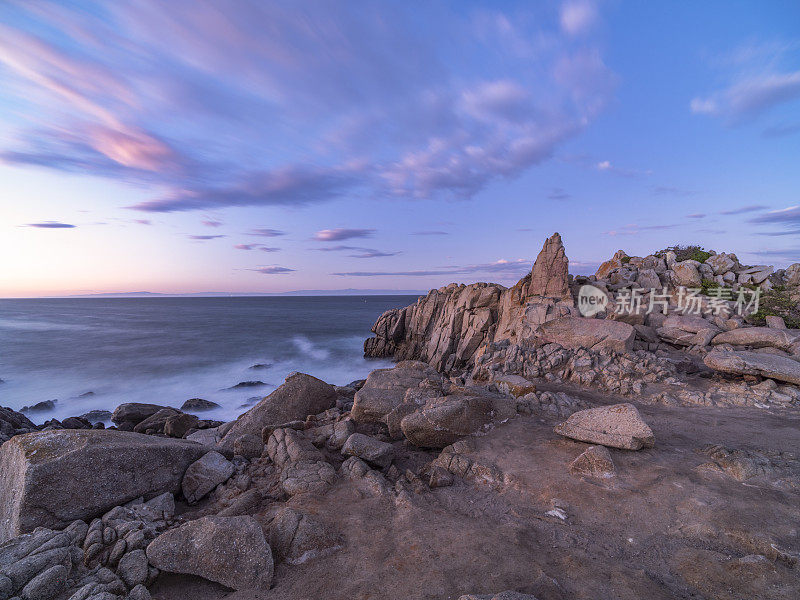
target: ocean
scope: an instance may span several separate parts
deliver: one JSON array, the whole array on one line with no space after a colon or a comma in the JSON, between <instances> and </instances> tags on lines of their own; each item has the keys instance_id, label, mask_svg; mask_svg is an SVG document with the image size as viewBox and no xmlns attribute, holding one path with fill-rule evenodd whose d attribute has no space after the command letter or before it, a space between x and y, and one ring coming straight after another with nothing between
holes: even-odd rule
<instances>
[{"instance_id":1,"label":"ocean","mask_svg":"<svg viewBox=\"0 0 800 600\"><path fill-rule=\"evenodd\" d=\"M220 408L198 414L201 418L231 420L280 385L289 373L300 370L337 385L347 384L391 363L363 357L363 340L371 335L370 328L382 311L414 303L416 296L317 296L307 297L126 298L0 299L0 405L17 410L47 400L55 400L52 410L25 413L37 425L48 419L80 415L94 409L111 410L123 402L141 402L180 407L186 399L198 397L218 403ZM246 381L261 384L241 386Z\"/></svg>"}]
</instances>

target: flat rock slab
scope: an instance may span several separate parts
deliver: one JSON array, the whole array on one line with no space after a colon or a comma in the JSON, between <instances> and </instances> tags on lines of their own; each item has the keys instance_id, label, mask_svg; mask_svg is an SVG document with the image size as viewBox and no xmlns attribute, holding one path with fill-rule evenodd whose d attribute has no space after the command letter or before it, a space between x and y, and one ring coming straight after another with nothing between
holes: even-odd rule
<instances>
[{"instance_id":1,"label":"flat rock slab","mask_svg":"<svg viewBox=\"0 0 800 600\"><path fill-rule=\"evenodd\" d=\"M58 430L32 433L14 437L0 448L0 480L4 484L0 501L0 542L38 527L61 528L78 519L88 520L140 496L151 497L167 492L178 494L185 469L208 450L193 442L111 430Z\"/></svg>"},{"instance_id":2,"label":"flat rock slab","mask_svg":"<svg viewBox=\"0 0 800 600\"><path fill-rule=\"evenodd\" d=\"M569 469L570 473L577 476L585 476L601 478L609 478L614 476L615 472L615 466L609 450L605 446L595 445L588 448L583 452L570 464Z\"/></svg>"},{"instance_id":3,"label":"flat rock slab","mask_svg":"<svg viewBox=\"0 0 800 600\"><path fill-rule=\"evenodd\" d=\"M625 352L632 349L635 336L635 331L633 327L626 323L604 319L595 319L579 317L561 317L542 324L537 331L537 337L548 342L556 343L565 348L574 349L585 348L597 351L606 351Z\"/></svg>"},{"instance_id":4,"label":"flat rock slab","mask_svg":"<svg viewBox=\"0 0 800 600\"><path fill-rule=\"evenodd\" d=\"M274 565L270 547L259 523L252 516L219 517L213 516L195 520L168 531L151 542L146 551L150 564L163 571L199 576L235 590L255 590L268 591L272 580Z\"/></svg>"},{"instance_id":5,"label":"flat rock slab","mask_svg":"<svg viewBox=\"0 0 800 600\"><path fill-rule=\"evenodd\" d=\"M709 368L726 373L745 375L758 375L794 384L800 386L800 362L791 358L777 355L743 351L715 351L708 354L704 357L704 362Z\"/></svg>"},{"instance_id":6,"label":"flat rock slab","mask_svg":"<svg viewBox=\"0 0 800 600\"><path fill-rule=\"evenodd\" d=\"M638 411L631 403L619 404L588 409L573 413L565 422L555 426L555 432L566 437L582 441L605 446L631 450L653 447L655 440L652 430L642 419Z\"/></svg>"},{"instance_id":7,"label":"flat rock slab","mask_svg":"<svg viewBox=\"0 0 800 600\"><path fill-rule=\"evenodd\" d=\"M755 348L773 347L789 352L800 344L800 334L796 331L766 327L745 327L720 333L711 340L712 345L729 344L736 346L749 346Z\"/></svg>"}]
</instances>

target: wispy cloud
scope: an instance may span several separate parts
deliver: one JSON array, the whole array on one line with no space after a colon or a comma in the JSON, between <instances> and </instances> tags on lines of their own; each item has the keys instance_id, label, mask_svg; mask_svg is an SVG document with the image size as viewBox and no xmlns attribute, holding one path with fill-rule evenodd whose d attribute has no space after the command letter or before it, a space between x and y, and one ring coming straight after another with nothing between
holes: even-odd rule
<instances>
[{"instance_id":1,"label":"wispy cloud","mask_svg":"<svg viewBox=\"0 0 800 600\"><path fill-rule=\"evenodd\" d=\"M264 237L276 237L285 235L285 232L279 230L267 228L257 228L249 231L248 235Z\"/></svg>"},{"instance_id":2,"label":"wispy cloud","mask_svg":"<svg viewBox=\"0 0 800 600\"><path fill-rule=\"evenodd\" d=\"M188 235L187 237L190 239L200 241L204 241L222 238L227 237L224 235Z\"/></svg>"},{"instance_id":3,"label":"wispy cloud","mask_svg":"<svg viewBox=\"0 0 800 600\"><path fill-rule=\"evenodd\" d=\"M293 269L281 266L271 265L273 266L268 266L260 267L252 269L253 271L258 272L264 274L272 275L277 274L287 274L296 271Z\"/></svg>"},{"instance_id":4,"label":"wispy cloud","mask_svg":"<svg viewBox=\"0 0 800 600\"><path fill-rule=\"evenodd\" d=\"M554 188L548 193L547 198L555 201L562 201L570 199L571 195L561 188Z\"/></svg>"},{"instance_id":5,"label":"wispy cloud","mask_svg":"<svg viewBox=\"0 0 800 600\"><path fill-rule=\"evenodd\" d=\"M652 174L652 170L640 170L618 167L608 160L604 160L596 163L595 167L598 171L610 173L624 177L634 177L650 175Z\"/></svg>"},{"instance_id":6,"label":"wispy cloud","mask_svg":"<svg viewBox=\"0 0 800 600\"><path fill-rule=\"evenodd\" d=\"M76 225L54 221L47 221L45 222L33 223L25 225L28 227L48 229L67 229L76 228Z\"/></svg>"},{"instance_id":7,"label":"wispy cloud","mask_svg":"<svg viewBox=\"0 0 800 600\"><path fill-rule=\"evenodd\" d=\"M737 125L755 118L776 106L800 99L800 72L794 59L794 67L789 67L791 56L796 54L796 44L774 44L751 44L739 48L718 62L727 71L728 85L710 93L693 97L689 106L692 113L723 118L730 125Z\"/></svg>"},{"instance_id":8,"label":"wispy cloud","mask_svg":"<svg viewBox=\"0 0 800 600\"><path fill-rule=\"evenodd\" d=\"M133 222L137 224L144 225L152 225L152 224L151 220L147 219L134 219Z\"/></svg>"},{"instance_id":9,"label":"wispy cloud","mask_svg":"<svg viewBox=\"0 0 800 600\"><path fill-rule=\"evenodd\" d=\"M490 273L521 274L531 269L532 264L530 260L518 259L513 261L501 260L491 263L462 266L450 266L437 269L428 269L405 271L364 271L333 273L333 275L342 276L367 277L388 276L416 277L450 275L464 275L480 273Z\"/></svg>"},{"instance_id":10,"label":"wispy cloud","mask_svg":"<svg viewBox=\"0 0 800 600\"><path fill-rule=\"evenodd\" d=\"M450 235L449 232L440 230L424 230L420 231L412 232L412 235L423 236L441 236Z\"/></svg>"},{"instance_id":11,"label":"wispy cloud","mask_svg":"<svg viewBox=\"0 0 800 600\"><path fill-rule=\"evenodd\" d=\"M696 191L684 189L678 187L672 186L659 185L651 188L654 195L661 196L675 196L686 197L695 195Z\"/></svg>"},{"instance_id":12,"label":"wispy cloud","mask_svg":"<svg viewBox=\"0 0 800 600\"><path fill-rule=\"evenodd\" d=\"M676 224L644 225L628 224L616 229L602 232L605 235L611 236L632 235L637 235L645 231L664 230L672 229L679 226Z\"/></svg>"},{"instance_id":13,"label":"wispy cloud","mask_svg":"<svg viewBox=\"0 0 800 600\"><path fill-rule=\"evenodd\" d=\"M265 252L277 252L282 249L275 247L270 247L260 244L237 244L233 246L236 249L249 251L254 250L259 250Z\"/></svg>"},{"instance_id":14,"label":"wispy cloud","mask_svg":"<svg viewBox=\"0 0 800 600\"><path fill-rule=\"evenodd\" d=\"M563 30L570 35L576 36L587 33L594 26L598 19L598 15L597 8L594 3L586 0L574 0L563 3L560 12L560 22Z\"/></svg>"},{"instance_id":15,"label":"wispy cloud","mask_svg":"<svg viewBox=\"0 0 800 600\"><path fill-rule=\"evenodd\" d=\"M686 218L697 219L702 219L708 216L704 213L695 213L686 215L688 217Z\"/></svg>"},{"instance_id":16,"label":"wispy cloud","mask_svg":"<svg viewBox=\"0 0 800 600\"><path fill-rule=\"evenodd\" d=\"M205 219L201 221L201 224L206 225L204 226L216 228L222 226L224 222L214 219L212 219L208 218L210 219Z\"/></svg>"},{"instance_id":17,"label":"wispy cloud","mask_svg":"<svg viewBox=\"0 0 800 600\"><path fill-rule=\"evenodd\" d=\"M747 205L735 209L731 209L720 211L719 214L724 215L736 215L749 213L767 209L770 207L763 205Z\"/></svg>"},{"instance_id":18,"label":"wispy cloud","mask_svg":"<svg viewBox=\"0 0 800 600\"><path fill-rule=\"evenodd\" d=\"M312 239L319 241L331 242L334 241L341 241L349 239L371 237L375 231L374 229L360 229L339 228L335 229L329 229L321 230L315 233Z\"/></svg>"},{"instance_id":19,"label":"wispy cloud","mask_svg":"<svg viewBox=\"0 0 800 600\"><path fill-rule=\"evenodd\" d=\"M337 245L337 246L317 248L318 251L355 252L347 256L355 258L371 258L395 256L401 254L401 252L386 252L374 249L354 246L342 245Z\"/></svg>"}]
</instances>

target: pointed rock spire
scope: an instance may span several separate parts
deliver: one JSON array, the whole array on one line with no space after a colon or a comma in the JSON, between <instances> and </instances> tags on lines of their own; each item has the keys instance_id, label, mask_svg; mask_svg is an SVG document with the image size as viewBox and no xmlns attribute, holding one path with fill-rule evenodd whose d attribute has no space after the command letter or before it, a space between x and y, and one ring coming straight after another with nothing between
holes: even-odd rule
<instances>
[{"instance_id":1,"label":"pointed rock spire","mask_svg":"<svg viewBox=\"0 0 800 600\"><path fill-rule=\"evenodd\" d=\"M528 296L539 296L551 298L571 298L568 275L568 266L569 262L559 233L555 233L547 239L532 268L530 285L528 291Z\"/></svg>"}]
</instances>

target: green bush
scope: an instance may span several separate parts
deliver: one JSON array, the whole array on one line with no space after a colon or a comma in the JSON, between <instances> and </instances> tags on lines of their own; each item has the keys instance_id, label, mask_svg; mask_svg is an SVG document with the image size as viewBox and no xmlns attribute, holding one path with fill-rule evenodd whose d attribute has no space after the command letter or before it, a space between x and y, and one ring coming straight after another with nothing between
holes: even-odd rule
<instances>
[{"instance_id":1,"label":"green bush","mask_svg":"<svg viewBox=\"0 0 800 600\"><path fill-rule=\"evenodd\" d=\"M625 256L620 259L622 264L627 264L630 262L631 258L630 256Z\"/></svg>"},{"instance_id":2,"label":"green bush","mask_svg":"<svg viewBox=\"0 0 800 600\"><path fill-rule=\"evenodd\" d=\"M712 254L701 246L697 245L677 245L660 250L654 255L663 257L667 252L671 251L675 253L677 262L680 262L686 260L694 260L700 263L704 263Z\"/></svg>"},{"instance_id":3,"label":"green bush","mask_svg":"<svg viewBox=\"0 0 800 600\"><path fill-rule=\"evenodd\" d=\"M720 287L720 286L715 280L704 278L701 283L701 289L700 293L704 295L709 296L713 295L713 291Z\"/></svg>"},{"instance_id":4,"label":"green bush","mask_svg":"<svg viewBox=\"0 0 800 600\"><path fill-rule=\"evenodd\" d=\"M752 325L759 326L765 326L767 316L779 316L783 318L788 328L793 329L800 329L800 306L792 300L784 286L777 286L770 291L762 293L760 297L759 306L759 310L746 318L746 321Z\"/></svg>"}]
</instances>

